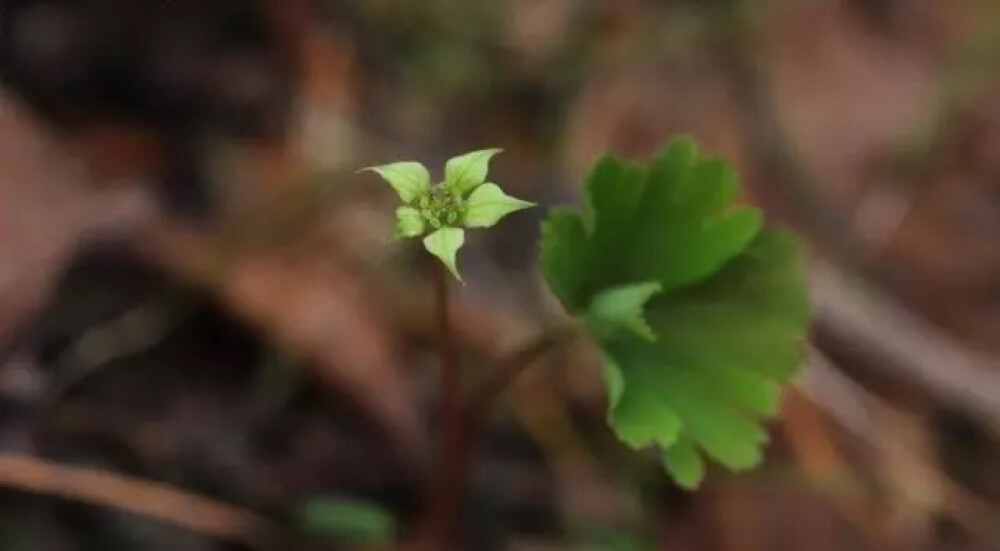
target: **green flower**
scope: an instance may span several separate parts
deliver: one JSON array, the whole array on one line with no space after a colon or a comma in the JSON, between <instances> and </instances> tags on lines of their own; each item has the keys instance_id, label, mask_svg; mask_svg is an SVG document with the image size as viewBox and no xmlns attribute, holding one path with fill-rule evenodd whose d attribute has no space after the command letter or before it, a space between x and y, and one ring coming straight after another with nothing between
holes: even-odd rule
<instances>
[{"instance_id":1,"label":"green flower","mask_svg":"<svg viewBox=\"0 0 1000 551\"><path fill-rule=\"evenodd\" d=\"M456 263L457 252L464 242L464 228L491 227L508 214L535 205L533 203L508 196L495 184L486 182L489 161L501 149L484 149L463 154L449 159L446 164L444 181L432 185L429 172L421 163L410 161L399 162L362 169L376 172L393 187L404 204L397 209L395 238L410 238L425 235L423 242L425 248L447 266L453 275L462 281Z\"/></svg>"}]
</instances>

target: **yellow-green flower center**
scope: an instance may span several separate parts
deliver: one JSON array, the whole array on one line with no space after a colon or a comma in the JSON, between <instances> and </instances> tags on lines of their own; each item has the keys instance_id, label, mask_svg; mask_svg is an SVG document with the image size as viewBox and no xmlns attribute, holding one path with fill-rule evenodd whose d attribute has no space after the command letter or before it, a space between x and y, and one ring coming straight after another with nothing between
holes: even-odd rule
<instances>
[{"instance_id":1,"label":"yellow-green flower center","mask_svg":"<svg viewBox=\"0 0 1000 551\"><path fill-rule=\"evenodd\" d=\"M436 229L447 226L454 227L459 225L464 215L465 209L465 201L461 196L443 185L436 185L416 200L415 205L419 211L426 225Z\"/></svg>"}]
</instances>

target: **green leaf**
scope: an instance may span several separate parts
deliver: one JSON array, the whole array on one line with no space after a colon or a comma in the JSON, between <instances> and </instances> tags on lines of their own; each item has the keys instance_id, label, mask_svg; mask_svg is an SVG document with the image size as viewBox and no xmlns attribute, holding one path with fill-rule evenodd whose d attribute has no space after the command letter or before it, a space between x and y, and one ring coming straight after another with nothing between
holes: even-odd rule
<instances>
[{"instance_id":1,"label":"green leaf","mask_svg":"<svg viewBox=\"0 0 1000 551\"><path fill-rule=\"evenodd\" d=\"M680 486L689 489L696 489L704 477L704 463L693 442L688 436L680 439L664 451L663 458L666 469Z\"/></svg>"},{"instance_id":2,"label":"green leaf","mask_svg":"<svg viewBox=\"0 0 1000 551\"><path fill-rule=\"evenodd\" d=\"M408 204L412 202L417 198L430 190L430 177L426 168L421 163L410 161L403 161L379 166L369 167L361 170L370 170L377 173L393 187L402 201Z\"/></svg>"},{"instance_id":3,"label":"green leaf","mask_svg":"<svg viewBox=\"0 0 1000 551\"><path fill-rule=\"evenodd\" d=\"M591 518L578 528L579 533L572 538L572 544L571 548L577 551L654 551L660 548L656 542L656 538L642 530L637 530L633 527L621 526L605 526L595 525Z\"/></svg>"},{"instance_id":4,"label":"green leaf","mask_svg":"<svg viewBox=\"0 0 1000 551\"><path fill-rule=\"evenodd\" d=\"M584 214L584 222L589 231L589 250L583 268L588 275L590 284L584 286L584 292L589 295L621 281L622 269L628 266L627 259L630 252L628 245L631 240L631 231L636 209L640 201L645 177L643 167L622 161L607 154L599 161L587 179L588 207ZM655 276L641 279L629 278L623 282L647 281L656 280Z\"/></svg>"},{"instance_id":5,"label":"green leaf","mask_svg":"<svg viewBox=\"0 0 1000 551\"><path fill-rule=\"evenodd\" d=\"M448 268L455 278L461 281L461 277L457 268L456 261L456 255L458 251L464 243L464 232L461 228L442 228L427 236L423 241L425 247L428 251L439 259Z\"/></svg>"},{"instance_id":6,"label":"green leaf","mask_svg":"<svg viewBox=\"0 0 1000 551\"><path fill-rule=\"evenodd\" d=\"M502 149L492 148L469 152L452 158L447 161L445 168L445 177L444 182L446 186L458 194L463 195L484 183L487 175L489 162L492 157L501 151Z\"/></svg>"},{"instance_id":7,"label":"green leaf","mask_svg":"<svg viewBox=\"0 0 1000 551\"><path fill-rule=\"evenodd\" d=\"M601 338L612 338L622 331L629 331L646 340L655 340L656 336L643 317L643 307L650 298L661 291L659 282L645 282L615 287L598 293L592 301L587 313L586 325L593 333Z\"/></svg>"},{"instance_id":8,"label":"green leaf","mask_svg":"<svg viewBox=\"0 0 1000 551\"><path fill-rule=\"evenodd\" d=\"M311 534L336 540L367 544L386 543L393 541L397 530L397 523L390 513L378 505L366 502L327 497L318 497L310 500L298 513L299 524L303 530Z\"/></svg>"},{"instance_id":9,"label":"green leaf","mask_svg":"<svg viewBox=\"0 0 1000 551\"><path fill-rule=\"evenodd\" d=\"M782 387L795 373L809 316L798 241L788 233L762 228L762 215L757 209L731 204L738 193L735 174L727 162L701 157L690 139L675 140L645 167L607 156L598 161L586 180L587 203L581 214L565 209L554 210L542 226L541 262L548 284L569 312L585 316L585 326L601 347L609 399L608 421L621 440L636 448L652 445L662 448L666 469L683 487L696 487L703 475L702 454L732 469L746 469L759 463L767 436L760 421L777 413Z\"/></svg>"},{"instance_id":10,"label":"green leaf","mask_svg":"<svg viewBox=\"0 0 1000 551\"><path fill-rule=\"evenodd\" d=\"M486 183L474 189L466 201L466 210L464 218L464 225L468 227L490 227L494 225L503 217L513 212L534 206L534 203L522 200L506 195L497 184Z\"/></svg>"},{"instance_id":11,"label":"green leaf","mask_svg":"<svg viewBox=\"0 0 1000 551\"><path fill-rule=\"evenodd\" d=\"M580 266L581 259L587 254L587 234L582 217L578 213L566 208L556 208L550 209L547 219L542 223L541 230L542 237L539 255L541 264L550 288L568 310L575 313L582 309L581 289L586 273Z\"/></svg>"},{"instance_id":12,"label":"green leaf","mask_svg":"<svg viewBox=\"0 0 1000 551\"><path fill-rule=\"evenodd\" d=\"M737 191L736 176L730 165L719 160L697 158L695 145L689 140L677 140L651 162L644 192L633 214L626 271L631 279L659 279L665 291L693 283L715 272L727 261L741 252L761 229L763 217L757 209L730 204Z\"/></svg>"},{"instance_id":13,"label":"green leaf","mask_svg":"<svg viewBox=\"0 0 1000 551\"><path fill-rule=\"evenodd\" d=\"M420 211L415 208L407 206L403 206L396 209L396 221L395 238L408 238L421 235L424 231L424 221Z\"/></svg>"},{"instance_id":14,"label":"green leaf","mask_svg":"<svg viewBox=\"0 0 1000 551\"><path fill-rule=\"evenodd\" d=\"M680 434L683 427L682 420L674 409L656 393L635 392L631 387L639 382L634 373L634 360L628 357L627 349L618 349L613 345L608 345L603 355L604 375L609 395L608 421L620 439L634 448L640 448L654 443L664 447L672 445ZM647 384L659 384L654 379Z\"/></svg>"}]
</instances>

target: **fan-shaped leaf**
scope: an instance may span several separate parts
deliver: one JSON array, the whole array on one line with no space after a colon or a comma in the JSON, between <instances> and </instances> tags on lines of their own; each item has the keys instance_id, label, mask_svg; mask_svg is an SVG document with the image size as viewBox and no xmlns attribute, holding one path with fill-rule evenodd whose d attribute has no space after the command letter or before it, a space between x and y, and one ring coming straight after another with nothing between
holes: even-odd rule
<instances>
[{"instance_id":1,"label":"fan-shaped leaf","mask_svg":"<svg viewBox=\"0 0 1000 551\"><path fill-rule=\"evenodd\" d=\"M745 469L759 463L766 436L759 419L776 414L782 385L795 371L807 319L807 305L797 242L791 235L762 227L762 216L756 209L731 204L737 192L735 174L726 162L700 157L691 140L676 140L645 168L607 156L598 161L587 180L587 204L582 214L565 209L554 210L543 226L542 263L549 286L569 311L582 316L603 351L609 395L609 421L621 440L635 447L654 445L664 449L664 466L681 486L695 487L703 476L702 452L731 469Z\"/></svg>"}]
</instances>

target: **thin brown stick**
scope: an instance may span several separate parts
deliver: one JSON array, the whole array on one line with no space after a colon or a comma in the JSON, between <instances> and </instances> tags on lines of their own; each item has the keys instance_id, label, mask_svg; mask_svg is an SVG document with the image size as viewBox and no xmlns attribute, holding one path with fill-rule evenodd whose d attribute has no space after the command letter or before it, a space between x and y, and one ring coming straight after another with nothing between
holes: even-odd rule
<instances>
[{"instance_id":1,"label":"thin brown stick","mask_svg":"<svg viewBox=\"0 0 1000 551\"><path fill-rule=\"evenodd\" d=\"M817 330L831 340L874 360L871 365L899 381L918 387L941 403L967 414L987 427L995 437L1000 437L1000 384L1000 357L970 350L889 297L882 294L859 278L852 278L834 266L816 259L811 264L809 274L810 294L816 310Z\"/></svg>"},{"instance_id":2,"label":"thin brown stick","mask_svg":"<svg viewBox=\"0 0 1000 551\"><path fill-rule=\"evenodd\" d=\"M930 480L941 486L944 493L944 504L952 518L972 533L992 537L995 533L993 527L997 512L990 504L964 487L941 468L929 463L891 431L877 431L874 418L884 414L891 406L883 400L843 374L842 369L816 347L810 345L807 349L807 359L804 372L796 384L797 390L815 406L848 432L858 437L866 444L875 449L889 445L895 446L919 471L921 481ZM913 495L907 492L900 492L905 499Z\"/></svg>"},{"instance_id":3,"label":"thin brown stick","mask_svg":"<svg viewBox=\"0 0 1000 551\"><path fill-rule=\"evenodd\" d=\"M90 468L61 465L40 458L0 453L0 485L35 493L51 495L66 499L113 508L156 519L196 532L257 547L275 538L278 531L264 519L252 512L162 484Z\"/></svg>"},{"instance_id":4,"label":"thin brown stick","mask_svg":"<svg viewBox=\"0 0 1000 551\"><path fill-rule=\"evenodd\" d=\"M518 376L528 369L538 359L555 348L570 343L580 335L579 328L573 324L548 330L543 332L508 355L502 360L489 378L473 393L468 405L469 411L466 416L475 424L484 422L496 401Z\"/></svg>"},{"instance_id":5,"label":"thin brown stick","mask_svg":"<svg viewBox=\"0 0 1000 551\"><path fill-rule=\"evenodd\" d=\"M449 274L440 262L434 261L434 280L438 333L438 346L440 365L441 419L441 439L436 480L429 517L429 536L439 549L449 549L454 541L465 487L468 467L468 454L461 400L461 383L456 345L452 333L449 312L450 305L448 284Z\"/></svg>"}]
</instances>

